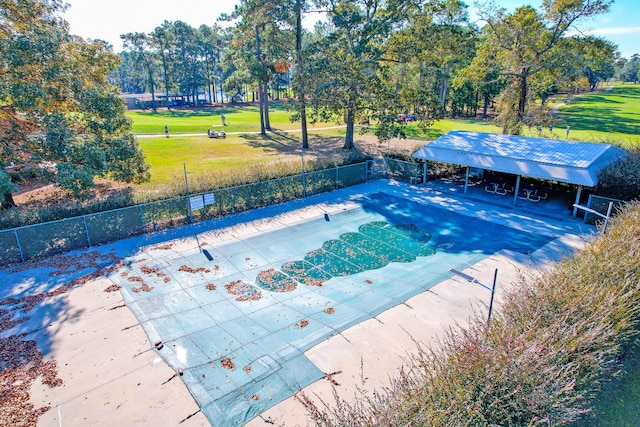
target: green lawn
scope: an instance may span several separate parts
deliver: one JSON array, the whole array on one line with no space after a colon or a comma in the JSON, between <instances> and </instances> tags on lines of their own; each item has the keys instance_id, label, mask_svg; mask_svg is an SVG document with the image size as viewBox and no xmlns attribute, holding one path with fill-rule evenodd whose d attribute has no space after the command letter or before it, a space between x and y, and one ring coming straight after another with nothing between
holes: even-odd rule
<instances>
[{"instance_id":1,"label":"green lawn","mask_svg":"<svg viewBox=\"0 0 640 427\"><path fill-rule=\"evenodd\" d=\"M164 125L168 126L170 134L180 134L203 133L212 125L222 126L221 113L225 113L227 125L224 129L228 132L260 132L259 107L255 105L230 106L193 110L159 110L155 114L151 111L129 111L128 116L133 120L133 133L138 134L164 134ZM285 105L281 102L270 104L270 119L272 130L288 130L300 128L300 123L291 123L289 119L291 113L286 110ZM336 123L318 124L319 125L334 126Z\"/></svg>"},{"instance_id":2,"label":"green lawn","mask_svg":"<svg viewBox=\"0 0 640 427\"><path fill-rule=\"evenodd\" d=\"M184 163L195 179L213 171L235 170L258 163L276 162L282 159L282 155L300 152L300 132L278 134L270 133L265 137L255 134L260 131L259 110L257 105L228 106L225 107L193 110L160 110L155 113L148 111L131 111L127 114L132 120L134 133L141 136L137 139L145 154L147 163L151 164L151 181L140 186L144 188L151 188L184 179ZM273 103L270 107L271 130L299 130L300 123L291 123L289 118L291 113L287 111L283 103ZM309 126L310 137L314 144L321 144L322 139L344 135L344 129L323 130L314 130L319 128L336 126L336 123L319 123ZM210 125L221 127L228 133L226 139L208 138L205 134ZM226 117L227 126L222 127L221 116L223 112ZM169 127L169 139L164 136L164 125ZM151 137L145 135L159 135Z\"/></svg>"},{"instance_id":3,"label":"green lawn","mask_svg":"<svg viewBox=\"0 0 640 427\"><path fill-rule=\"evenodd\" d=\"M151 167L152 179L142 188L151 188L183 177L183 163L192 172L200 174L212 171L231 170L266 161L278 161L286 154L298 153L300 149L300 133L275 134L271 133L266 137L254 134L260 130L258 105L242 105L234 106L228 105L218 108L150 112L132 111L128 113L133 122L133 133L140 135L158 135L157 137L137 138ZM559 103L559 119L554 130L544 129L541 136L564 139L566 126L572 127L568 139L583 141L615 143L624 147L640 144L640 85L617 84L609 89L572 97L561 95L549 102L571 99L569 104ZM452 130L463 130L483 132L501 132L501 128L491 120L471 119L448 119L438 121L424 133L419 131L415 123L409 124L406 129L409 138L430 141ZM297 130L300 126L298 122L291 124L284 103L280 102L271 104L270 113L271 122L273 130ZM313 130L318 128L335 126L337 123L320 123L309 127L312 138L311 147L322 147L324 138L333 138L344 135L344 129L324 130ZM229 133L226 139L210 139L204 135L211 125L221 126L220 113L225 113L228 124L224 129ZM524 129L524 135L537 136L537 131ZM164 138L164 125L169 126L170 138ZM185 136L180 134L198 134L201 136ZM235 132L248 132L242 135L234 135Z\"/></svg>"},{"instance_id":4,"label":"green lawn","mask_svg":"<svg viewBox=\"0 0 640 427\"><path fill-rule=\"evenodd\" d=\"M609 90L604 89L595 92L572 97L561 95L555 99L565 100L570 99L569 104L557 103L558 115L554 130L544 129L541 136L567 140L566 129L570 125L569 140L588 142L597 142L612 143L626 148L640 145L640 85L624 84L617 84ZM433 126L424 133L420 133L415 125L410 125L407 130L410 137L424 138L428 140L432 140L452 130L462 130L482 132L501 132L501 127L490 121L485 121L478 119L448 119L435 122ZM537 130L529 130L525 128L522 135L538 137Z\"/></svg>"},{"instance_id":5,"label":"green lawn","mask_svg":"<svg viewBox=\"0 0 640 427\"><path fill-rule=\"evenodd\" d=\"M563 135L567 125L571 127L570 137L584 141L611 142L620 142L622 146L636 145L640 144L640 86L632 84L618 84L609 90L603 90L578 96L572 99L570 103L559 107L558 133Z\"/></svg>"},{"instance_id":6,"label":"green lawn","mask_svg":"<svg viewBox=\"0 0 640 427\"><path fill-rule=\"evenodd\" d=\"M623 374L610 383L606 384L596 398L596 405L594 409L595 418L589 418L576 423L575 427L637 427L640 423L640 343L636 343L630 350L624 360Z\"/></svg>"},{"instance_id":7,"label":"green lawn","mask_svg":"<svg viewBox=\"0 0 640 427\"><path fill-rule=\"evenodd\" d=\"M188 136L172 135L168 138L163 136L139 137L138 141L145 154L147 163L151 164L151 182L139 185L143 188L150 188L184 178L184 163L190 173L201 176L214 172L231 171L259 163L275 163L281 161L286 156L299 156L301 151L300 132L278 134L270 133L265 137L255 134L247 134L229 135L224 139L209 138L205 136ZM319 146L328 138L344 137L344 129L314 130L310 128L309 138L311 146Z\"/></svg>"}]
</instances>

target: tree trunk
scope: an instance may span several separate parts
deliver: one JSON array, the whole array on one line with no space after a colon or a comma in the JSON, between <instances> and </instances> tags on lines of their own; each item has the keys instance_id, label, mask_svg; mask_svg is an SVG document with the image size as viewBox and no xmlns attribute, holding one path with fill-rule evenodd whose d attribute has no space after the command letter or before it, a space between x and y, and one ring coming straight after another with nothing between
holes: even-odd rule
<instances>
[{"instance_id":1,"label":"tree trunk","mask_svg":"<svg viewBox=\"0 0 640 427\"><path fill-rule=\"evenodd\" d=\"M3 198L0 204L0 210L2 209L6 209L13 208L17 206L12 196L12 193L8 192L3 194Z\"/></svg>"},{"instance_id":2,"label":"tree trunk","mask_svg":"<svg viewBox=\"0 0 640 427\"><path fill-rule=\"evenodd\" d=\"M263 91L262 84L258 84L259 104L260 123L261 129L261 135L266 135L266 132L264 116L264 110Z\"/></svg>"},{"instance_id":3,"label":"tree trunk","mask_svg":"<svg viewBox=\"0 0 640 427\"><path fill-rule=\"evenodd\" d=\"M261 134L266 136L265 108L265 89L262 83L259 79L258 82L259 108L260 112ZM260 33L259 28L256 24L255 28L256 50L256 61L261 64L262 61L261 54Z\"/></svg>"},{"instance_id":4,"label":"tree trunk","mask_svg":"<svg viewBox=\"0 0 640 427\"><path fill-rule=\"evenodd\" d=\"M346 114L346 130L345 141L343 149L348 150L352 150L355 148L354 141L354 131L355 111L356 89L351 87L349 97L349 101Z\"/></svg>"},{"instance_id":5,"label":"tree trunk","mask_svg":"<svg viewBox=\"0 0 640 427\"><path fill-rule=\"evenodd\" d=\"M302 0L296 0L295 10L296 14L296 48L297 70L299 85L298 96L301 119L302 141L302 149L309 149L307 128L306 109L306 104L304 86L301 77L303 66L302 53L301 55L302 47Z\"/></svg>"},{"instance_id":6,"label":"tree trunk","mask_svg":"<svg viewBox=\"0 0 640 427\"><path fill-rule=\"evenodd\" d=\"M271 130L270 124L269 113L269 90L268 85L266 82L263 86L264 100L264 105L265 127L267 130Z\"/></svg>"},{"instance_id":7,"label":"tree trunk","mask_svg":"<svg viewBox=\"0 0 640 427\"><path fill-rule=\"evenodd\" d=\"M489 95L487 94L484 95L483 111L482 118L485 119L487 118L487 114L489 103Z\"/></svg>"},{"instance_id":8,"label":"tree trunk","mask_svg":"<svg viewBox=\"0 0 640 427\"><path fill-rule=\"evenodd\" d=\"M446 104L448 92L449 80L448 73L449 75L449 64L446 64L444 68L442 79L440 95L440 100L443 108L446 112Z\"/></svg>"},{"instance_id":9,"label":"tree trunk","mask_svg":"<svg viewBox=\"0 0 640 427\"><path fill-rule=\"evenodd\" d=\"M169 81L167 61L165 56L164 49L161 45L160 49L163 71L164 76L163 77L167 108L170 110L169 95Z\"/></svg>"},{"instance_id":10,"label":"tree trunk","mask_svg":"<svg viewBox=\"0 0 640 427\"><path fill-rule=\"evenodd\" d=\"M419 64L418 88L418 94L419 94L416 106L415 107L415 112L418 113L421 109L422 105L421 104L421 95L423 86L423 82L424 66L422 61L420 61Z\"/></svg>"},{"instance_id":11,"label":"tree trunk","mask_svg":"<svg viewBox=\"0 0 640 427\"><path fill-rule=\"evenodd\" d=\"M151 103L152 109L154 113L157 111L155 99L155 83L153 77L153 69L152 69L150 64L149 63L148 69L148 73L149 83L151 91L152 100Z\"/></svg>"},{"instance_id":12,"label":"tree trunk","mask_svg":"<svg viewBox=\"0 0 640 427\"><path fill-rule=\"evenodd\" d=\"M519 77L520 81L520 91L518 104L517 115L517 119L520 120L524 115L526 107L527 92L528 90L527 83L528 69L522 69L522 73Z\"/></svg>"}]
</instances>

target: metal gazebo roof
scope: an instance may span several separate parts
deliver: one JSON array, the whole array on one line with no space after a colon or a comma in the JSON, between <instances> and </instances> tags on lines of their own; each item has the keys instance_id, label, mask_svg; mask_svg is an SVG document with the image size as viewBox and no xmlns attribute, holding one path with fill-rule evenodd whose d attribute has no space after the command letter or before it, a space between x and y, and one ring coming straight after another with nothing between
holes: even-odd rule
<instances>
[{"instance_id":1,"label":"metal gazebo roof","mask_svg":"<svg viewBox=\"0 0 640 427\"><path fill-rule=\"evenodd\" d=\"M618 158L628 154L623 150L610 144L575 142L562 140L462 131L451 131L428 144L413 154L414 158L443 162L530 177L592 187L598 183L597 175L600 169Z\"/></svg>"}]
</instances>

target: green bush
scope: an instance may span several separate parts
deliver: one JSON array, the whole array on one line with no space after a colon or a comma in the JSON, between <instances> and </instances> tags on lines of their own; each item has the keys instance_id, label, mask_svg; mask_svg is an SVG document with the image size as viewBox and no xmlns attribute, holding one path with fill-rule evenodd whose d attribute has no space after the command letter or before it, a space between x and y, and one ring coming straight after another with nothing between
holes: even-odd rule
<instances>
[{"instance_id":1,"label":"green bush","mask_svg":"<svg viewBox=\"0 0 640 427\"><path fill-rule=\"evenodd\" d=\"M303 400L317 425L328 426L497 426L570 425L588 413L595 394L619 369L621 356L637 335L640 305L640 272L637 261L640 254L640 204L628 205L611 223L606 234L588 245L573 258L564 260L540 276L524 277L505 297L488 327L483 315L475 315L469 327L451 330L435 348L421 348L399 377L394 379L389 387L370 393L362 391L354 403L337 398L336 403L322 408L303 395Z\"/></svg>"},{"instance_id":2,"label":"green bush","mask_svg":"<svg viewBox=\"0 0 640 427\"><path fill-rule=\"evenodd\" d=\"M628 157L618 160L605 168L598 174L599 183L596 189L596 194L612 198L623 200L634 200L640 198L640 148L637 148L630 152Z\"/></svg>"}]
</instances>

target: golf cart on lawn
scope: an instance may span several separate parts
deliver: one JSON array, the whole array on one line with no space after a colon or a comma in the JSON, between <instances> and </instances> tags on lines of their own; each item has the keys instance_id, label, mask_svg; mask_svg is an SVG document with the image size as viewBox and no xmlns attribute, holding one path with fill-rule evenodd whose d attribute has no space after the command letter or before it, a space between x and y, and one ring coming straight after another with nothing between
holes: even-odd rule
<instances>
[{"instance_id":1,"label":"golf cart on lawn","mask_svg":"<svg viewBox=\"0 0 640 427\"><path fill-rule=\"evenodd\" d=\"M224 139L226 138L226 134L223 129L219 126L212 126L207 130L207 134L209 138L220 138Z\"/></svg>"}]
</instances>

